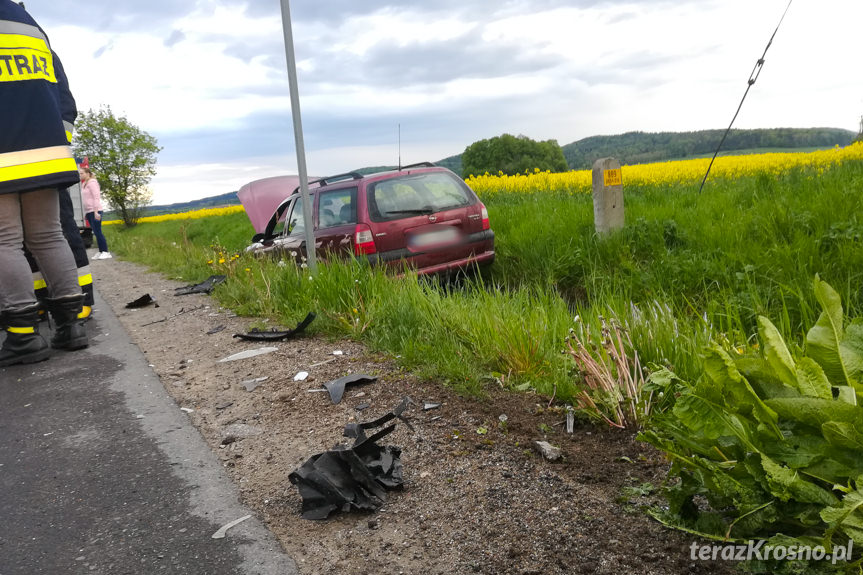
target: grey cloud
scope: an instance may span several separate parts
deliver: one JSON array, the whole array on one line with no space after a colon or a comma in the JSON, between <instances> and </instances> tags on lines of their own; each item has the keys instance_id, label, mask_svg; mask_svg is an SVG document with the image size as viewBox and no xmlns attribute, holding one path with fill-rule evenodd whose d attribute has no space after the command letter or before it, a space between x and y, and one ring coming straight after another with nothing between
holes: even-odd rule
<instances>
[{"instance_id":1,"label":"grey cloud","mask_svg":"<svg viewBox=\"0 0 863 575\"><path fill-rule=\"evenodd\" d=\"M500 14L532 14L539 11L565 7L574 8L587 8L599 5L620 4L632 4L634 0L510 0L497 3L492 3L487 0L428 0L420 4L407 4L390 0L319 0L317 1L294 2L291 6L291 16L293 22L311 21L332 24L335 28L343 21L359 15L368 15L385 9L425 13L443 13L481 19ZM276 16L280 14L279 3L268 0L249 0L246 6L246 11L249 15L259 17L271 15ZM674 4L669 0L635 0L639 4Z\"/></svg>"},{"instance_id":2,"label":"grey cloud","mask_svg":"<svg viewBox=\"0 0 863 575\"><path fill-rule=\"evenodd\" d=\"M502 42L488 43L483 41L478 33L472 31L457 38L442 41L416 42L403 46L384 39L360 57L345 51L336 51L328 49L339 36L339 30L334 30L331 36L320 38L312 45L298 46L298 58L311 60L313 70L301 72L301 81L308 87L321 83L364 84L368 83L380 86L398 87L441 84L460 78L492 78L552 69L561 64L560 59L543 53L544 41L540 39L530 45ZM266 54L265 65L271 69L276 77L283 76L285 69L284 48L280 38L258 38L243 42L233 42L223 51L228 55L246 60Z\"/></svg>"},{"instance_id":3,"label":"grey cloud","mask_svg":"<svg viewBox=\"0 0 863 575\"><path fill-rule=\"evenodd\" d=\"M335 147L385 146L392 145L394 159L397 155L397 126L401 124L403 150L408 153L412 147L418 148L430 142L461 142L446 155L462 153L465 146L479 139L500 135L505 132L520 133L536 138L549 131L547 124L555 125L571 121L566 116L575 116L578 112L573 103L576 96L574 91L566 95L554 94L540 96L504 95L492 101L470 102L450 107L438 107L397 114L385 109L365 114L303 113L303 122L306 147L309 152ZM295 153L290 110L286 108L283 112L251 113L239 128L210 128L180 133L154 133L164 149L160 156L160 163L200 162L204 163L230 161L245 157ZM572 141L555 129L562 145ZM416 158L416 162L424 160L434 161L442 158ZM489 124L495 127L494 133L487 132ZM344 171L362 166L343 166Z\"/></svg>"},{"instance_id":4,"label":"grey cloud","mask_svg":"<svg viewBox=\"0 0 863 575\"><path fill-rule=\"evenodd\" d=\"M164 42L165 47L171 47L178 43L183 41L186 37L184 33L180 30L174 30L168 38Z\"/></svg>"},{"instance_id":5,"label":"grey cloud","mask_svg":"<svg viewBox=\"0 0 863 575\"><path fill-rule=\"evenodd\" d=\"M109 41L108 43L101 47L96 50L93 55L93 59L97 59L103 55L107 51L111 49L113 45L113 41Z\"/></svg>"},{"instance_id":6,"label":"grey cloud","mask_svg":"<svg viewBox=\"0 0 863 575\"><path fill-rule=\"evenodd\" d=\"M329 54L316 59L316 64L322 64L308 77L311 82L330 80L353 81L391 87L401 87L445 83L460 78L479 78L484 79L549 69L559 64L559 59L541 54L540 46L524 46L512 44L493 44L485 43L475 35L471 34L443 42L416 43L405 46L398 46L393 43L380 43L370 50L361 61L346 58L340 54Z\"/></svg>"},{"instance_id":7,"label":"grey cloud","mask_svg":"<svg viewBox=\"0 0 863 575\"><path fill-rule=\"evenodd\" d=\"M191 11L193 4L171 0L89 0L85 3L78 0L50 0L52 4L50 16L41 18L39 9L34 6L27 6L50 36L52 25L71 24L89 25L102 31L117 32L138 31L166 26L172 21L187 14Z\"/></svg>"}]
</instances>

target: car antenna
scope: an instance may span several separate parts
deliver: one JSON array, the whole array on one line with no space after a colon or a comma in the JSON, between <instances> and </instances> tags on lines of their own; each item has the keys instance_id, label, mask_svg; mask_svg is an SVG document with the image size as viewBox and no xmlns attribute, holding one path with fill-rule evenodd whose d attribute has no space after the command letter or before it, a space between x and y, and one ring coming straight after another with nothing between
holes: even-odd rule
<instances>
[{"instance_id":1,"label":"car antenna","mask_svg":"<svg viewBox=\"0 0 863 575\"><path fill-rule=\"evenodd\" d=\"M398 123L398 171L401 171L401 146L400 127L400 123Z\"/></svg>"},{"instance_id":2,"label":"car antenna","mask_svg":"<svg viewBox=\"0 0 863 575\"><path fill-rule=\"evenodd\" d=\"M751 87L755 83L759 76L764 63L766 54L772 43L788 11L793 0L790 0L776 28L770 38L761 57L757 61L751 73L746 90L734 115L728 127L722 137L713 156L699 188L699 195L702 191L713 164L742 107L744 101Z\"/></svg>"}]
</instances>

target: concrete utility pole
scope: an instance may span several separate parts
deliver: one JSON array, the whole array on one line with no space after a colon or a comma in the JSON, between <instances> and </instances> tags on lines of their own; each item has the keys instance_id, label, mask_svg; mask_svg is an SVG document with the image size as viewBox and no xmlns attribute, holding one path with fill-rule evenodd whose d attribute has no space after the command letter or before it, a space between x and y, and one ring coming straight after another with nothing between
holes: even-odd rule
<instances>
[{"instance_id":1,"label":"concrete utility pole","mask_svg":"<svg viewBox=\"0 0 863 575\"><path fill-rule=\"evenodd\" d=\"M622 174L619 161L614 158L603 158L595 161L592 171L594 216L596 234L603 234L624 228L625 219L624 214L624 204Z\"/></svg>"},{"instance_id":2,"label":"concrete utility pole","mask_svg":"<svg viewBox=\"0 0 863 575\"><path fill-rule=\"evenodd\" d=\"M310 200L304 145L298 90L298 85L290 11L289 0L281 0L281 6L288 73L293 123L296 146L297 160L305 228L305 240L307 264L312 274L316 273L316 251L314 235L313 207Z\"/></svg>"}]
</instances>

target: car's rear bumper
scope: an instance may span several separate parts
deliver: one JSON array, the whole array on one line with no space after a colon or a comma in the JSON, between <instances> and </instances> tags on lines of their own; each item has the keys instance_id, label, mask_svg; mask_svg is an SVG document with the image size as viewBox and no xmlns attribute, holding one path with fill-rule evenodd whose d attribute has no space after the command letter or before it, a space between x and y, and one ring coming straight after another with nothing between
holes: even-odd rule
<instances>
[{"instance_id":1,"label":"car's rear bumper","mask_svg":"<svg viewBox=\"0 0 863 575\"><path fill-rule=\"evenodd\" d=\"M438 274L492 264L495 255L494 246L494 233L491 229L469 235L458 249L462 255L449 260L427 263L427 255L436 253L413 252L407 249L392 250L368 255L369 261L373 264L384 264L394 267L408 267L414 269L419 275ZM445 253L451 247L436 250L437 254Z\"/></svg>"},{"instance_id":2,"label":"car's rear bumper","mask_svg":"<svg viewBox=\"0 0 863 575\"><path fill-rule=\"evenodd\" d=\"M466 258L445 263L421 268L416 270L418 275L427 275L444 274L458 271L467 270L472 268L490 265L494 261L495 254L494 249L480 253L472 255Z\"/></svg>"}]
</instances>

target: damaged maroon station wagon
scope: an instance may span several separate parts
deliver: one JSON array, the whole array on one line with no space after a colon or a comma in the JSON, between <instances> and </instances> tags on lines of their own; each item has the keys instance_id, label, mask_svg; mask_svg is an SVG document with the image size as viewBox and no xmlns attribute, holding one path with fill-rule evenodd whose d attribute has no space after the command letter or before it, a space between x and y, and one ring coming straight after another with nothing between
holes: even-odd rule
<instances>
[{"instance_id":1,"label":"damaged maroon station wagon","mask_svg":"<svg viewBox=\"0 0 863 575\"><path fill-rule=\"evenodd\" d=\"M448 169L426 162L403 167L398 170L365 175L354 172L309 181L310 199L313 203L313 221L316 252L321 258L358 256L367 258L373 264L384 264L400 268L410 267L420 274L446 273L491 264L494 258L494 234L490 227L487 209L464 181ZM255 181L244 186L238 194L257 232L247 252L284 256L293 252L299 260L305 256L305 223L298 178L281 177ZM271 215L264 226L261 214L262 209ZM276 198L282 199L273 210Z\"/></svg>"}]
</instances>

